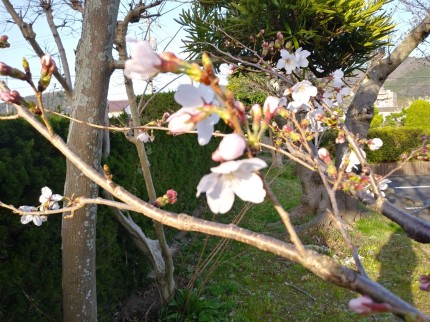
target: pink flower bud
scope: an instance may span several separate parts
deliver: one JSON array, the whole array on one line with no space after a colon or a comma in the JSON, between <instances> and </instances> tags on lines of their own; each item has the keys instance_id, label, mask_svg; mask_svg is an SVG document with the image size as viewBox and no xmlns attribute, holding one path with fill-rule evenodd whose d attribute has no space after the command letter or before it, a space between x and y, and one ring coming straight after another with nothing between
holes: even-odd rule
<instances>
[{"instance_id":1,"label":"pink flower bud","mask_svg":"<svg viewBox=\"0 0 430 322\"><path fill-rule=\"evenodd\" d=\"M6 91L0 91L0 99L7 103L20 105L27 106L28 104L20 95L20 93L14 90L8 92Z\"/></svg>"},{"instance_id":2,"label":"pink flower bud","mask_svg":"<svg viewBox=\"0 0 430 322\"><path fill-rule=\"evenodd\" d=\"M360 297L350 300L348 305L351 310L358 313L363 315L373 313L382 312L386 312L391 310L391 306L389 304L385 303L378 303L373 301L370 297L366 296L360 296Z\"/></svg>"},{"instance_id":3,"label":"pink flower bud","mask_svg":"<svg viewBox=\"0 0 430 322\"><path fill-rule=\"evenodd\" d=\"M341 144L345 142L346 138L345 139L345 134L341 132L340 131L337 137L336 136L335 143L337 144Z\"/></svg>"},{"instance_id":4,"label":"pink flower bud","mask_svg":"<svg viewBox=\"0 0 430 322\"><path fill-rule=\"evenodd\" d=\"M368 146L370 150L377 150L382 147L383 143L383 141L379 138L375 138L367 141L368 145Z\"/></svg>"},{"instance_id":5,"label":"pink flower bud","mask_svg":"<svg viewBox=\"0 0 430 322\"><path fill-rule=\"evenodd\" d=\"M330 155L328 150L325 148L320 148L318 151L318 156L325 164L329 164L331 161Z\"/></svg>"},{"instance_id":6,"label":"pink flower bud","mask_svg":"<svg viewBox=\"0 0 430 322\"><path fill-rule=\"evenodd\" d=\"M47 54L41 57L41 63L42 67L41 70L41 74L38 85L38 92L42 92L49 86L51 79L52 74L54 73L57 67L55 62L49 54Z\"/></svg>"},{"instance_id":7,"label":"pink flower bud","mask_svg":"<svg viewBox=\"0 0 430 322\"><path fill-rule=\"evenodd\" d=\"M265 116L265 121L268 123L270 120L276 113L279 107L279 103L280 99L276 97L272 96L268 96L265 101L263 107L263 112Z\"/></svg>"},{"instance_id":8,"label":"pink flower bud","mask_svg":"<svg viewBox=\"0 0 430 322\"><path fill-rule=\"evenodd\" d=\"M8 37L7 35L3 35L1 36L0 37L0 48L6 48L10 47L10 44L8 42Z\"/></svg>"},{"instance_id":9,"label":"pink flower bud","mask_svg":"<svg viewBox=\"0 0 430 322\"><path fill-rule=\"evenodd\" d=\"M175 190L171 189L170 189L166 192L165 196L167 197L167 203L169 204L173 204L177 202L177 192Z\"/></svg>"},{"instance_id":10,"label":"pink flower bud","mask_svg":"<svg viewBox=\"0 0 430 322\"><path fill-rule=\"evenodd\" d=\"M10 76L10 77L22 80L26 80L27 78L26 74L18 69L10 67L10 66L2 62L0 62L0 75L5 76Z\"/></svg>"},{"instance_id":11,"label":"pink flower bud","mask_svg":"<svg viewBox=\"0 0 430 322\"><path fill-rule=\"evenodd\" d=\"M243 155L246 147L246 141L241 135L234 133L225 136L220 143L218 148L212 155L212 160L218 162L229 161L234 160Z\"/></svg>"}]
</instances>

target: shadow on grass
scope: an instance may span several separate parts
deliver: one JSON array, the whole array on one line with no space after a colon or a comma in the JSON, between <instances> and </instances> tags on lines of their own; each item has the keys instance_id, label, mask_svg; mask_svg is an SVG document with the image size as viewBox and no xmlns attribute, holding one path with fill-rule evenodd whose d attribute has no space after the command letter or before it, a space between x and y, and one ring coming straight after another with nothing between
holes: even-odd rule
<instances>
[{"instance_id":1,"label":"shadow on grass","mask_svg":"<svg viewBox=\"0 0 430 322\"><path fill-rule=\"evenodd\" d=\"M381 264L379 277L377 281L395 293L400 294L401 298L413 305L414 305L413 287L411 278L417 263L417 257L413 248L411 240L403 237L398 232L393 232L387 241L376 256L376 258Z\"/></svg>"}]
</instances>

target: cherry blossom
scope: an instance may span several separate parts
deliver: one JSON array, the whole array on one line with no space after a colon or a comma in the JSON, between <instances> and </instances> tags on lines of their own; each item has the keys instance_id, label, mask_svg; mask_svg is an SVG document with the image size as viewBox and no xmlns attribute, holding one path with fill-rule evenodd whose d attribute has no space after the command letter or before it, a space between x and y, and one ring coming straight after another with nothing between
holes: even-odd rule
<instances>
[{"instance_id":1,"label":"cherry blossom","mask_svg":"<svg viewBox=\"0 0 430 322\"><path fill-rule=\"evenodd\" d=\"M52 194L52 190L47 187L45 187L41 189L41 195L39 198L39 202L41 203L40 210L44 211L45 210L56 210L60 208L60 206L57 201L61 201L64 197L58 194Z\"/></svg>"},{"instance_id":2,"label":"cherry blossom","mask_svg":"<svg viewBox=\"0 0 430 322\"><path fill-rule=\"evenodd\" d=\"M156 75L159 71L159 66L163 63L159 56L153 50L151 44L147 41L136 41L132 42L131 59L126 60L125 65L124 71L124 75L131 79L135 79L146 80Z\"/></svg>"},{"instance_id":3,"label":"cherry blossom","mask_svg":"<svg viewBox=\"0 0 430 322\"><path fill-rule=\"evenodd\" d=\"M382 147L383 143L383 141L379 138L374 138L368 141L368 146L370 150L377 150Z\"/></svg>"},{"instance_id":4,"label":"cherry blossom","mask_svg":"<svg viewBox=\"0 0 430 322\"><path fill-rule=\"evenodd\" d=\"M344 85L343 79L344 75L344 73L341 69L337 69L336 71L331 74L331 78L335 87L340 87Z\"/></svg>"},{"instance_id":5,"label":"cherry blossom","mask_svg":"<svg viewBox=\"0 0 430 322\"><path fill-rule=\"evenodd\" d=\"M280 99L276 97L272 96L268 96L265 101L263 107L263 111L266 117L266 119L270 120L276 113L279 107L279 103Z\"/></svg>"},{"instance_id":6,"label":"cherry blossom","mask_svg":"<svg viewBox=\"0 0 430 322\"><path fill-rule=\"evenodd\" d=\"M221 141L216 151L212 155L212 160L217 161L215 162L230 161L236 159L243 155L244 151L246 147L246 142L243 136L235 133L232 133L225 136Z\"/></svg>"},{"instance_id":7,"label":"cherry blossom","mask_svg":"<svg viewBox=\"0 0 430 322\"><path fill-rule=\"evenodd\" d=\"M214 125L218 123L219 119L219 114L212 114L202 111L201 108L214 102L215 93L208 86L202 85L195 87L193 85L185 84L180 84L174 96L175 100L184 107L179 110L170 116L167 120L169 123L168 127L171 132L175 134L181 134L192 130L196 128L198 132L198 141L200 145L206 145L210 140L214 129Z\"/></svg>"},{"instance_id":8,"label":"cherry blossom","mask_svg":"<svg viewBox=\"0 0 430 322\"><path fill-rule=\"evenodd\" d=\"M357 155L354 150L349 153L349 161L347 166L345 170L345 172L355 172L359 170L361 165L361 164ZM343 157L341 163L341 167L345 164L347 155L348 155L348 152L346 152ZM360 150L363 155L365 159L366 156L366 152L365 154L364 150L360 149Z\"/></svg>"},{"instance_id":9,"label":"cherry blossom","mask_svg":"<svg viewBox=\"0 0 430 322\"><path fill-rule=\"evenodd\" d=\"M276 68L280 69L284 68L287 74L291 74L293 70L295 70L298 66L297 58L295 54L292 54L288 51L284 49L283 48L280 52L281 58L278 60Z\"/></svg>"},{"instance_id":10,"label":"cherry blossom","mask_svg":"<svg viewBox=\"0 0 430 322\"><path fill-rule=\"evenodd\" d=\"M306 50L302 50L302 46L295 51L295 55L297 64L297 66L303 68L308 67L309 63L309 62L307 59L307 57L311 54L310 52Z\"/></svg>"},{"instance_id":11,"label":"cherry blossom","mask_svg":"<svg viewBox=\"0 0 430 322\"><path fill-rule=\"evenodd\" d=\"M25 212L30 212L30 214L26 214L21 216L21 220L20 218L22 224L26 224L30 222L32 222L37 226L41 226L43 222L47 221L47 216L42 216L35 214L31 214L31 212L33 212L37 211L37 208L32 206L20 206L19 209Z\"/></svg>"},{"instance_id":12,"label":"cherry blossom","mask_svg":"<svg viewBox=\"0 0 430 322\"><path fill-rule=\"evenodd\" d=\"M387 179L382 179L378 184L379 189L382 197L385 197L385 193L384 191L388 189L388 184L392 182L391 181ZM366 192L373 196L374 196L374 193L369 190L366 191Z\"/></svg>"},{"instance_id":13,"label":"cherry blossom","mask_svg":"<svg viewBox=\"0 0 430 322\"><path fill-rule=\"evenodd\" d=\"M340 104L344 103L343 102L343 97L344 97L350 93L350 88L346 87L341 87L343 88L336 88L336 101Z\"/></svg>"},{"instance_id":14,"label":"cherry blossom","mask_svg":"<svg viewBox=\"0 0 430 322\"><path fill-rule=\"evenodd\" d=\"M257 158L253 158L234 161L227 161L216 167L211 168L212 173L204 176L200 181L197 187L197 198L201 193L205 193L209 207L214 214L219 213L223 214L229 211L233 205L236 194L241 200L257 203L263 202L266 195L262 180L255 172L267 166L266 162Z\"/></svg>"},{"instance_id":15,"label":"cherry blossom","mask_svg":"<svg viewBox=\"0 0 430 322\"><path fill-rule=\"evenodd\" d=\"M309 104L310 98L317 96L317 87L313 86L311 82L307 80L304 80L295 84L291 89L293 101L288 104L288 109L297 112L302 109L306 111L310 109Z\"/></svg>"},{"instance_id":16,"label":"cherry blossom","mask_svg":"<svg viewBox=\"0 0 430 322\"><path fill-rule=\"evenodd\" d=\"M137 137L137 139L145 143L149 142L150 141L150 137L146 131L140 131L140 132Z\"/></svg>"}]
</instances>

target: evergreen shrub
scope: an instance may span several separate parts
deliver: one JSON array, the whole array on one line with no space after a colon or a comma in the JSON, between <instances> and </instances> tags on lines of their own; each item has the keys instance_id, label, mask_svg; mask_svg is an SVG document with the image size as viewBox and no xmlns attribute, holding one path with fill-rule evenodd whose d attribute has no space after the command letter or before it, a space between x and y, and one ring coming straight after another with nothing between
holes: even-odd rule
<instances>
[{"instance_id":1,"label":"evergreen shrub","mask_svg":"<svg viewBox=\"0 0 430 322\"><path fill-rule=\"evenodd\" d=\"M61 216L52 216L39 228L30 223L26 225L21 224L18 216L5 209L0 210L0 321L20 321L24 317L28 322L53 320L58 321L62 320L61 255ZM0 201L17 206L24 205L37 205L41 187L48 186L56 193L62 194L64 188L65 170L65 158L30 126L22 120L0 121ZM99 320L110 321L120 302L134 291L152 281L146 281L149 270L149 263L143 254L137 250L125 231L115 220L107 207L100 206L98 213L97 238L97 289ZM213 138L208 146L200 147L197 143L196 135L182 135L173 137L162 131L155 131L155 142L146 144L157 195L163 195L170 187L178 191L178 203L170 206L169 210L190 212L195 209L199 201L195 196L197 183L203 175L210 172L209 168L214 165L209 155L217 146L219 139ZM147 193L134 145L127 141L122 133L111 133L111 155L104 161L109 165L114 175L114 180L144 200L148 200ZM179 106L172 105L173 93L167 93L152 101L144 112L153 119L160 117L165 110L175 111ZM54 130L65 139L67 134L68 121L52 117L51 122ZM141 215L132 216L147 234L152 229L152 222Z\"/></svg>"},{"instance_id":2,"label":"evergreen shrub","mask_svg":"<svg viewBox=\"0 0 430 322\"><path fill-rule=\"evenodd\" d=\"M405 121L405 127L419 127L430 128L430 102L421 99L413 102L409 107L405 109L406 116Z\"/></svg>"},{"instance_id":3,"label":"evergreen shrub","mask_svg":"<svg viewBox=\"0 0 430 322\"><path fill-rule=\"evenodd\" d=\"M418 147L422 144L422 135L430 135L430 129L420 128L394 127L383 127L379 128L373 128L369 130L368 138L379 138L383 141L383 145L379 150L371 151L365 148L367 155L367 159L369 163L395 162L399 161L402 153L408 152Z\"/></svg>"}]
</instances>

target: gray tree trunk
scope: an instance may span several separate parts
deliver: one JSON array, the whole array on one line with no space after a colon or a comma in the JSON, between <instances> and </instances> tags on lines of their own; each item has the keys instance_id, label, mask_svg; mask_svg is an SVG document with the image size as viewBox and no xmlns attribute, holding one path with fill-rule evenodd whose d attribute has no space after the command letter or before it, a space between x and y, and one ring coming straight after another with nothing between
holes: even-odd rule
<instances>
[{"instance_id":1,"label":"gray tree trunk","mask_svg":"<svg viewBox=\"0 0 430 322\"><path fill-rule=\"evenodd\" d=\"M113 40L119 5L119 0L98 1L86 1L81 38L77 49L76 64L76 77L72 108L72 116L77 119L97 124L104 125L109 80L112 70L111 65ZM63 219L62 230L63 276L62 284L63 288L63 299L64 321L68 322L89 321L97 321L96 270L96 246L95 248L97 207L93 205L75 212L73 218ZM96 169L100 169L103 131L74 122L70 123L68 142L69 147L85 161ZM69 197L73 195L77 196L98 197L98 186L86 177L68 161L64 195Z\"/></svg>"},{"instance_id":2,"label":"gray tree trunk","mask_svg":"<svg viewBox=\"0 0 430 322\"><path fill-rule=\"evenodd\" d=\"M430 12L419 25L410 31L395 49L388 57L374 61L367 71L367 80L361 84L356 93L352 102L347 111L345 123L349 130L363 138L367 137L368 129L374 113L373 107L380 89L388 77L410 54L416 47L426 39L430 32ZM314 214L316 218L313 222L322 223L327 223L327 220L319 220L322 219L327 219L326 210L329 204L327 194L320 193L323 184L308 178L312 177L310 170L299 168L298 173L303 192L301 203L298 207L291 212L292 216L300 216L303 214ZM342 193L338 193L337 198L339 206L344 218L349 221L357 216L358 208L358 203L351 198ZM338 149L336 159L338 163L348 146L344 145Z\"/></svg>"}]
</instances>

